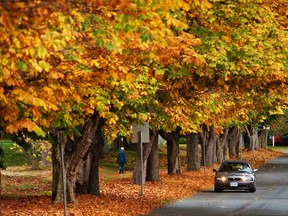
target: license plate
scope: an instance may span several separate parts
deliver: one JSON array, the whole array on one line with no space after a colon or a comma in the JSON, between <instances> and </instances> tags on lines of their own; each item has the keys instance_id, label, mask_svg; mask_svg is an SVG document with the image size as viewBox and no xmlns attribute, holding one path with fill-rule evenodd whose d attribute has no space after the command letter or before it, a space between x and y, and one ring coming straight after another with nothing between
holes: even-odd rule
<instances>
[{"instance_id":1,"label":"license plate","mask_svg":"<svg viewBox=\"0 0 288 216\"><path fill-rule=\"evenodd\" d=\"M230 182L230 186L233 187L237 187L238 186L238 182Z\"/></svg>"}]
</instances>

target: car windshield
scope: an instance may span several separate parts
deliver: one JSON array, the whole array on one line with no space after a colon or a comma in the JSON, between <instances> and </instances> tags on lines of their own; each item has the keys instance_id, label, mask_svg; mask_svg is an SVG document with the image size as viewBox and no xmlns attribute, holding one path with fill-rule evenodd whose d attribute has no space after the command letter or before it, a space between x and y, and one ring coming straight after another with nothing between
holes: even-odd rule
<instances>
[{"instance_id":1,"label":"car windshield","mask_svg":"<svg viewBox=\"0 0 288 216\"><path fill-rule=\"evenodd\" d=\"M249 165L244 163L225 163L224 165L223 163L219 170L221 172L225 171L229 172L230 171L251 172L251 169Z\"/></svg>"}]
</instances>

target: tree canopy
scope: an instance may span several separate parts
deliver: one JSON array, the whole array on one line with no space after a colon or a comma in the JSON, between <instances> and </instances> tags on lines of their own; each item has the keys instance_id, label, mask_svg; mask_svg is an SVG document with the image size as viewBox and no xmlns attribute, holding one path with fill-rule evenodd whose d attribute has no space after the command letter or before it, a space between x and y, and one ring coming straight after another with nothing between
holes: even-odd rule
<instances>
[{"instance_id":1,"label":"tree canopy","mask_svg":"<svg viewBox=\"0 0 288 216\"><path fill-rule=\"evenodd\" d=\"M1 52L0 96L2 125L10 133L15 133L23 129L43 135L52 128L66 128L71 134L76 133L76 126L84 123L86 118L96 112L105 119L107 135L114 136L120 130L128 132L131 124L135 121L151 121L157 127L171 130L180 125L186 132L199 130L202 123L214 125L221 127L231 124L247 122L252 116L261 115L260 122L264 119L268 111L277 112L287 104L287 28L285 1L255 1L251 0L239 1L151 1L60 1L50 1L30 1L24 2L2 1L0 10Z\"/></svg>"}]
</instances>

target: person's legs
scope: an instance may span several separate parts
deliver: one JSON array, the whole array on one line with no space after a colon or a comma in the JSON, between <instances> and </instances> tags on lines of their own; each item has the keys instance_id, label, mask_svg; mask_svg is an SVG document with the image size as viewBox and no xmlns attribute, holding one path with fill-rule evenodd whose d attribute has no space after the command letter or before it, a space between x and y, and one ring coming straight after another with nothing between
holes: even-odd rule
<instances>
[{"instance_id":1,"label":"person's legs","mask_svg":"<svg viewBox=\"0 0 288 216\"><path fill-rule=\"evenodd\" d=\"M119 170L120 168L119 173L124 173L124 163L119 163Z\"/></svg>"}]
</instances>

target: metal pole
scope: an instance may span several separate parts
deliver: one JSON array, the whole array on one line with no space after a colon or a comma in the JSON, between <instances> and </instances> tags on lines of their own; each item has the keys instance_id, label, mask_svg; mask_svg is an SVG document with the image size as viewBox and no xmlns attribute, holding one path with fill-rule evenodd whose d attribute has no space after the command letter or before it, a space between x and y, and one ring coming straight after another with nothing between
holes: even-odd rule
<instances>
[{"instance_id":1,"label":"metal pole","mask_svg":"<svg viewBox=\"0 0 288 216\"><path fill-rule=\"evenodd\" d=\"M241 132L240 134L239 142L239 146L240 150L239 148L240 156L240 160L242 160L242 152L243 140L243 136Z\"/></svg>"},{"instance_id":2,"label":"metal pole","mask_svg":"<svg viewBox=\"0 0 288 216\"><path fill-rule=\"evenodd\" d=\"M206 146L206 131L204 131L203 147L203 159L204 173L206 177L206 158L205 154L206 154L205 150Z\"/></svg>"},{"instance_id":3,"label":"metal pole","mask_svg":"<svg viewBox=\"0 0 288 216\"><path fill-rule=\"evenodd\" d=\"M266 128L266 149L267 151L268 139L268 128Z\"/></svg>"},{"instance_id":4,"label":"metal pole","mask_svg":"<svg viewBox=\"0 0 288 216\"><path fill-rule=\"evenodd\" d=\"M143 148L142 137L142 133L143 132L139 131L139 137L140 151L141 167L141 195L145 194L144 193L144 179L143 175L144 175L143 158Z\"/></svg>"},{"instance_id":5,"label":"metal pole","mask_svg":"<svg viewBox=\"0 0 288 216\"><path fill-rule=\"evenodd\" d=\"M269 124L268 126L263 126L263 128L265 131L265 140L266 138L265 143L265 147L267 151L268 139L268 131L270 128Z\"/></svg>"},{"instance_id":6,"label":"metal pole","mask_svg":"<svg viewBox=\"0 0 288 216\"><path fill-rule=\"evenodd\" d=\"M64 157L64 138L63 131L60 131L60 149L61 157L62 173L62 178L63 190L63 194L64 210L64 216L66 216L67 205L66 188L66 181L65 174Z\"/></svg>"}]
</instances>

